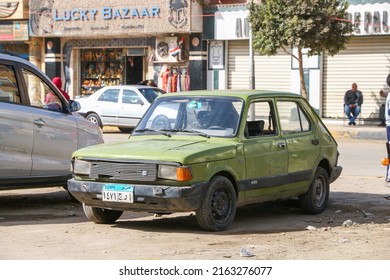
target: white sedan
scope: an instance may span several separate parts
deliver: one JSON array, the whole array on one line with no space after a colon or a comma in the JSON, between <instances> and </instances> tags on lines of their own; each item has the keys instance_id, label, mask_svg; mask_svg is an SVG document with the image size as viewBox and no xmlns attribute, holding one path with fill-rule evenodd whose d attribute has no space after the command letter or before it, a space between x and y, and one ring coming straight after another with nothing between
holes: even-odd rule
<instances>
[{"instance_id":1,"label":"white sedan","mask_svg":"<svg viewBox=\"0 0 390 280\"><path fill-rule=\"evenodd\" d=\"M123 132L128 132L137 125L139 121L152 102L155 100L158 95L166 93L159 88L141 85L118 85L116 86L107 86L100 89L88 97L77 99L81 106L81 108L78 112L88 120L94 123L100 127L107 126L116 126Z\"/></svg>"}]
</instances>

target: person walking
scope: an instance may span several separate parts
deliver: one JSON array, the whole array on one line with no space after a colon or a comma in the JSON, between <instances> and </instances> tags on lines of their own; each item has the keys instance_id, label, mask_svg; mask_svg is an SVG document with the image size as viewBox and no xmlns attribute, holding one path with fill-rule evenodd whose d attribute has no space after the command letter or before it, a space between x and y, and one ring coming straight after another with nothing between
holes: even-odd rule
<instances>
[{"instance_id":1,"label":"person walking","mask_svg":"<svg viewBox=\"0 0 390 280\"><path fill-rule=\"evenodd\" d=\"M358 115L360 114L361 110L361 106L363 103L363 95L361 91L357 89L358 87L356 83L352 83L352 85L351 89L346 91L344 97L344 111L349 120L348 126L349 125L356 125L355 121Z\"/></svg>"}]
</instances>

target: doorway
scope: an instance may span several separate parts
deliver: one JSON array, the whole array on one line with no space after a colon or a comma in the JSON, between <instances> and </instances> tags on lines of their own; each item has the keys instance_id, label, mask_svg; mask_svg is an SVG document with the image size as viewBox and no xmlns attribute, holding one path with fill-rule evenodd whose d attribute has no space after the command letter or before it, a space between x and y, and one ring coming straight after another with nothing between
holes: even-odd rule
<instances>
[{"instance_id":1,"label":"doorway","mask_svg":"<svg viewBox=\"0 0 390 280\"><path fill-rule=\"evenodd\" d=\"M126 84L135 84L140 83L143 79L143 61L144 57L142 56L127 56L126 59Z\"/></svg>"}]
</instances>

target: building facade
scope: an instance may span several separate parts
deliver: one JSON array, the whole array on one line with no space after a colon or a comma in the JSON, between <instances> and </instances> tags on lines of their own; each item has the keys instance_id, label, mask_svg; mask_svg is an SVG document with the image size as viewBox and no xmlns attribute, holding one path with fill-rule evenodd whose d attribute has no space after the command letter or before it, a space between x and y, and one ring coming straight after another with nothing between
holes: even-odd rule
<instances>
[{"instance_id":1,"label":"building facade","mask_svg":"<svg viewBox=\"0 0 390 280\"><path fill-rule=\"evenodd\" d=\"M29 38L28 25L29 13L28 0L21 0L19 1L0 1L0 50L16 53L23 57L27 59L29 58Z\"/></svg>"},{"instance_id":2,"label":"building facade","mask_svg":"<svg viewBox=\"0 0 390 280\"><path fill-rule=\"evenodd\" d=\"M389 24L390 2L379 0L349 0L350 5L348 10L349 18L355 27L354 34L344 50L332 57L325 54L313 57L306 57L304 65L304 72L309 101L322 117L329 118L345 118L343 110L343 97L346 90L350 89L352 83L356 82L364 95L364 103L362 108L361 119L377 119L379 115L379 109L384 100L378 94L379 90L385 86L386 78L390 71L390 41ZM208 69L207 73L208 81L207 85L209 89L225 88L230 89L249 88L282 90L299 93L300 89L298 67L297 62L281 50L274 56L261 56L251 49L250 27L248 21L249 12L247 8L247 1L232 1L228 4L224 1L211 1L212 3L204 9L204 14L209 16L204 17L204 38L207 42L208 50Z\"/></svg>"},{"instance_id":3,"label":"building facade","mask_svg":"<svg viewBox=\"0 0 390 280\"><path fill-rule=\"evenodd\" d=\"M0 0L0 49L18 53L40 67L50 77L59 76L63 79L66 91L74 98L92 93L104 85L117 84L132 84L151 79L160 87L170 92L201 89L267 89L300 92L299 77L297 62L281 50L274 56L260 56L251 47L251 32L248 20L249 12L247 8L248 0L196 0L94 1L26 0L6 2ZM344 50L334 56L322 55L306 58L304 72L309 101L323 118L345 118L343 110L343 95L354 81L365 96L361 115L362 119L378 119L380 106L384 101L377 92L386 85L385 80L390 71L390 1L378 0L349 0L348 15L354 26L354 34Z\"/></svg>"},{"instance_id":4,"label":"building facade","mask_svg":"<svg viewBox=\"0 0 390 280\"><path fill-rule=\"evenodd\" d=\"M129 84L135 84L145 80L152 80L168 92L198 89L204 88L206 82L205 61L201 54L204 47L201 35L203 26L201 14L202 8L200 4L194 1L169 1L165 0L123 1L119 0L101 1L68 1L53 0L49 1L30 1L29 5L30 11L30 35L42 44L45 72L50 76L62 76L65 84L65 89L73 98L89 94L106 85Z\"/></svg>"}]
</instances>

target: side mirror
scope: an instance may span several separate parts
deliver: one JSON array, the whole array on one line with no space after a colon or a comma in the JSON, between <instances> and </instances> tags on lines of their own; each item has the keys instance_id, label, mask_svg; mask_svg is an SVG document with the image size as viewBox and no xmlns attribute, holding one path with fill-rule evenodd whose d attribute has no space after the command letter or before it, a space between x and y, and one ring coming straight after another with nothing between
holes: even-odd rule
<instances>
[{"instance_id":1,"label":"side mirror","mask_svg":"<svg viewBox=\"0 0 390 280\"><path fill-rule=\"evenodd\" d=\"M137 102L137 104L144 105L144 102L140 99L138 99Z\"/></svg>"},{"instance_id":2,"label":"side mirror","mask_svg":"<svg viewBox=\"0 0 390 280\"><path fill-rule=\"evenodd\" d=\"M81 106L79 102L72 100L69 101L70 107L71 112L76 112L80 110L81 108Z\"/></svg>"}]
</instances>

